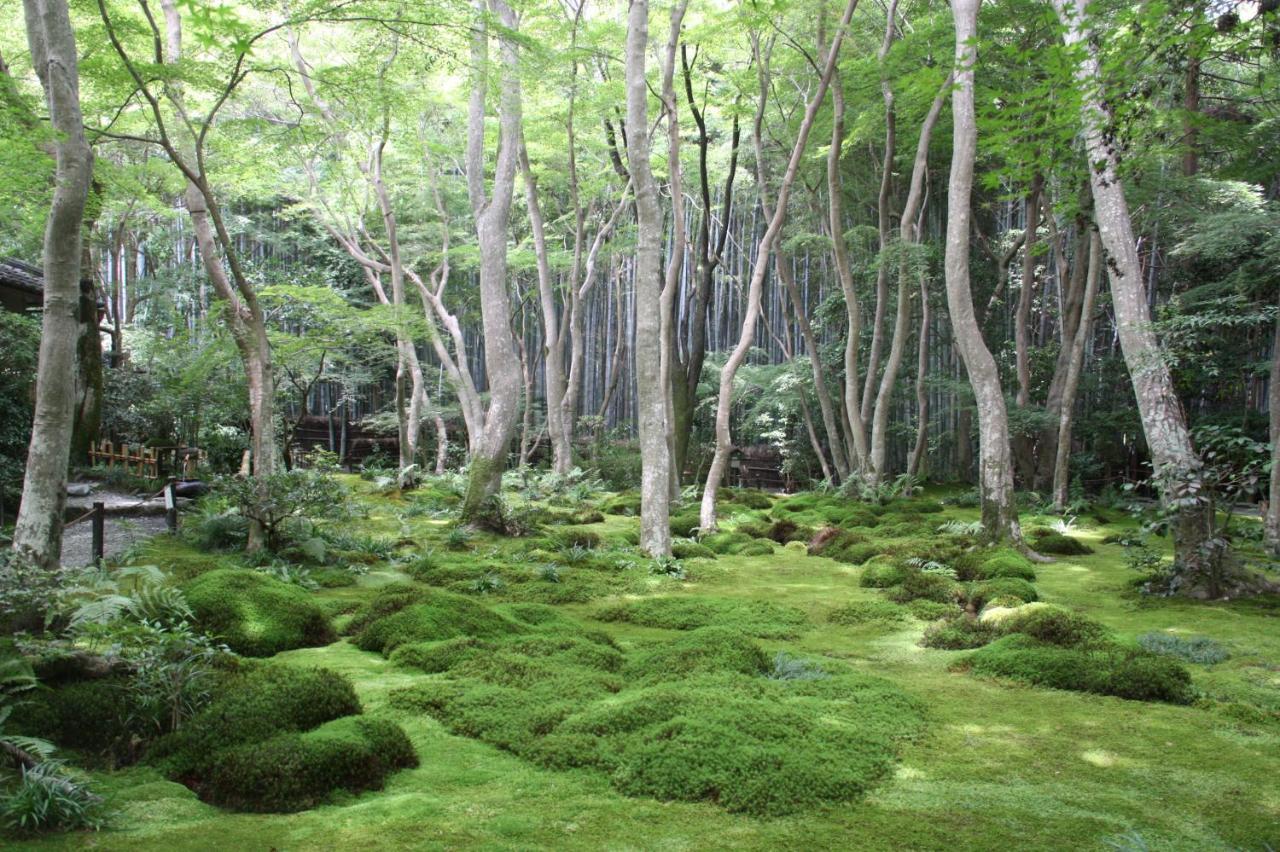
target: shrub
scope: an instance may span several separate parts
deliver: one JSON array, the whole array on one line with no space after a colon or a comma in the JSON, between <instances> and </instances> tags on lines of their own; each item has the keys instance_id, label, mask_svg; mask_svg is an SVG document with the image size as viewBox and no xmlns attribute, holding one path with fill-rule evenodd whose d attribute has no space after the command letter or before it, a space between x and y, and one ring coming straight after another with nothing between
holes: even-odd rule
<instances>
[{"instance_id":1,"label":"shrub","mask_svg":"<svg viewBox=\"0 0 1280 852\"><path fill-rule=\"evenodd\" d=\"M1087 617L1053 605L1040 604L1020 607L999 622L1002 633L1022 633L1044 643L1067 647L1083 647L1107 642L1110 634L1105 626Z\"/></svg>"},{"instance_id":2,"label":"shrub","mask_svg":"<svg viewBox=\"0 0 1280 852\"><path fill-rule=\"evenodd\" d=\"M769 509L774 502L768 494L756 489L742 488L721 488L717 493L718 499L724 501L738 504L748 509L757 510Z\"/></svg>"},{"instance_id":3,"label":"shrub","mask_svg":"<svg viewBox=\"0 0 1280 852\"><path fill-rule=\"evenodd\" d=\"M998 598L1013 598L1021 602L1033 602L1038 600L1038 593L1031 583L1023 579L1007 577L983 581L971 584L967 588L966 597L968 604L973 610L978 611Z\"/></svg>"},{"instance_id":4,"label":"shrub","mask_svg":"<svg viewBox=\"0 0 1280 852\"><path fill-rule=\"evenodd\" d=\"M178 780L201 776L209 769L221 748L260 742L284 732L305 731L337 718L361 713L361 706L350 683L344 676L327 669L272 665L261 665L230 678L213 702L191 719L185 727L158 740L148 754L148 761L157 763L169 776Z\"/></svg>"},{"instance_id":5,"label":"shrub","mask_svg":"<svg viewBox=\"0 0 1280 852\"><path fill-rule=\"evenodd\" d=\"M896 563L886 559L873 561L866 565L859 579L859 585L868 588L886 588L898 585L904 581L908 574L908 570Z\"/></svg>"},{"instance_id":6,"label":"shrub","mask_svg":"<svg viewBox=\"0 0 1280 852\"><path fill-rule=\"evenodd\" d=\"M629 677L636 680L672 680L696 674L712 672L733 672L752 675L762 675L770 670L770 660L763 650L745 634L735 629L723 627L702 627L675 639L660 644L639 654L625 669Z\"/></svg>"},{"instance_id":7,"label":"shrub","mask_svg":"<svg viewBox=\"0 0 1280 852\"><path fill-rule=\"evenodd\" d=\"M766 539L756 539L735 549L734 555L751 557L756 556L765 556L772 555L775 551L774 545Z\"/></svg>"},{"instance_id":8,"label":"shrub","mask_svg":"<svg viewBox=\"0 0 1280 852\"><path fill-rule=\"evenodd\" d=\"M321 608L304 590L252 570L236 569L219 569L204 574L186 584L184 591L197 625L204 631L221 639L234 651L247 656L269 656L284 650L324 645L333 641L335 636Z\"/></svg>"},{"instance_id":9,"label":"shrub","mask_svg":"<svg viewBox=\"0 0 1280 852\"><path fill-rule=\"evenodd\" d=\"M827 619L830 623L844 625L856 625L874 622L894 623L904 621L908 613L904 607L890 602L878 600L852 602L836 608L828 614Z\"/></svg>"},{"instance_id":10,"label":"shrub","mask_svg":"<svg viewBox=\"0 0 1280 852\"><path fill-rule=\"evenodd\" d=\"M1035 542L1035 550L1044 553L1059 555L1086 555L1094 553L1093 549L1076 539L1067 535L1051 532L1039 537Z\"/></svg>"},{"instance_id":11,"label":"shrub","mask_svg":"<svg viewBox=\"0 0 1280 852\"><path fill-rule=\"evenodd\" d=\"M922 646L938 649L957 650L977 648L989 643L999 635L995 628L976 619L963 615L958 615L947 619L938 621L926 628L921 641Z\"/></svg>"},{"instance_id":12,"label":"shrub","mask_svg":"<svg viewBox=\"0 0 1280 852\"><path fill-rule=\"evenodd\" d=\"M63 772L60 764L52 760L47 760L30 769L22 768L13 789L0 798L0 826L18 835L62 831L97 830L103 823L102 807L103 800L82 783Z\"/></svg>"},{"instance_id":13,"label":"shrub","mask_svg":"<svg viewBox=\"0 0 1280 852\"><path fill-rule=\"evenodd\" d=\"M1212 665L1222 662L1230 657L1229 651L1221 645L1208 637L1199 636L1186 639L1166 632L1148 632L1138 637L1138 645L1147 651L1163 656L1171 656L1196 664Z\"/></svg>"},{"instance_id":14,"label":"shrub","mask_svg":"<svg viewBox=\"0 0 1280 852\"><path fill-rule=\"evenodd\" d=\"M695 508L682 511L670 517L670 528L673 536L684 538L694 537L700 527L700 520L699 511Z\"/></svg>"},{"instance_id":15,"label":"shrub","mask_svg":"<svg viewBox=\"0 0 1280 852\"><path fill-rule=\"evenodd\" d=\"M432 589L424 589L419 592L416 601L392 613L370 621L355 638L354 642L361 650L382 652L386 656L400 645L410 642L434 641L463 636L488 637L515 632L519 629L510 621L477 601L464 596Z\"/></svg>"},{"instance_id":16,"label":"shrub","mask_svg":"<svg viewBox=\"0 0 1280 852\"><path fill-rule=\"evenodd\" d=\"M337 517L347 510L349 498L344 486L335 478L313 470L295 469L262 476L236 477L221 477L214 483L214 493L236 507L242 516L258 522L263 529L268 550L276 551L283 544L290 525L297 522L308 523L318 518Z\"/></svg>"},{"instance_id":17,"label":"shrub","mask_svg":"<svg viewBox=\"0 0 1280 852\"><path fill-rule=\"evenodd\" d=\"M639 515L641 507L641 498L638 491L625 491L609 499L602 508L605 513L614 515L633 516Z\"/></svg>"},{"instance_id":18,"label":"shrub","mask_svg":"<svg viewBox=\"0 0 1280 852\"><path fill-rule=\"evenodd\" d=\"M959 579L966 581L982 580L1000 577L1014 577L1034 582L1036 578L1034 568L1028 559L1018 552L1008 548L990 549L979 548L965 553L952 561L952 565Z\"/></svg>"},{"instance_id":19,"label":"shrub","mask_svg":"<svg viewBox=\"0 0 1280 852\"><path fill-rule=\"evenodd\" d=\"M672 549L672 556L678 559L690 559L694 558L715 559L717 554L710 548L692 540L685 539L673 542Z\"/></svg>"},{"instance_id":20,"label":"shrub","mask_svg":"<svg viewBox=\"0 0 1280 852\"><path fill-rule=\"evenodd\" d=\"M901 585L895 587L889 591L889 598L899 603L906 603L913 600L922 599L943 603L954 602L957 598L960 588L958 584L946 576L939 574L911 572L907 574Z\"/></svg>"},{"instance_id":21,"label":"shrub","mask_svg":"<svg viewBox=\"0 0 1280 852\"><path fill-rule=\"evenodd\" d=\"M600 547L602 542L600 534L591 530L568 528L554 531L548 538L548 542L553 550L562 550L576 547L586 549L594 549Z\"/></svg>"},{"instance_id":22,"label":"shrub","mask_svg":"<svg viewBox=\"0 0 1280 852\"><path fill-rule=\"evenodd\" d=\"M999 639L965 658L960 665L980 675L1005 678L1039 686L1111 695L1134 700L1156 700L1174 703L1189 703L1193 697L1188 671L1175 661L1149 654L1138 649L1127 649L1115 646L1091 649L1068 648L1042 643L1027 635L1013 635Z\"/></svg>"},{"instance_id":23,"label":"shrub","mask_svg":"<svg viewBox=\"0 0 1280 852\"><path fill-rule=\"evenodd\" d=\"M394 722L351 716L340 718L303 733L285 733L262 742L232 747L220 752L200 786L202 795L212 802L239 810L265 812L289 812L311 807L327 799L334 790L358 791L381 788L384 778L397 769L417 766L418 759L404 731Z\"/></svg>"},{"instance_id":24,"label":"shrub","mask_svg":"<svg viewBox=\"0 0 1280 852\"><path fill-rule=\"evenodd\" d=\"M931 621L957 614L957 606L952 603L945 603L921 599L909 601L907 607L913 616L924 621Z\"/></svg>"},{"instance_id":25,"label":"shrub","mask_svg":"<svg viewBox=\"0 0 1280 852\"><path fill-rule=\"evenodd\" d=\"M769 602L705 596L668 596L647 598L605 608L595 614L595 618L606 621L619 621L651 627L679 630L692 630L713 625L732 628L743 633L764 638L788 638L796 635L809 623L806 615L798 609Z\"/></svg>"},{"instance_id":26,"label":"shrub","mask_svg":"<svg viewBox=\"0 0 1280 852\"><path fill-rule=\"evenodd\" d=\"M68 683L50 691L37 693L34 699L17 707L17 721L30 732L49 738L61 746L99 753L127 754L131 738L142 733L139 725L130 723L135 709L129 694L129 681L124 675Z\"/></svg>"}]
</instances>

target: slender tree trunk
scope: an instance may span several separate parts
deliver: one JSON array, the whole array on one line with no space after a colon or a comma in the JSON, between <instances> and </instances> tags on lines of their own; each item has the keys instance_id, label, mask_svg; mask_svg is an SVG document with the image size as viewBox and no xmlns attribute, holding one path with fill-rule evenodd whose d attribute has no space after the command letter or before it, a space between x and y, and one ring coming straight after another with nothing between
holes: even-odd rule
<instances>
[{"instance_id":1,"label":"slender tree trunk","mask_svg":"<svg viewBox=\"0 0 1280 852\"><path fill-rule=\"evenodd\" d=\"M568 474L573 466L571 432L565 428L563 406L566 389L566 379L563 360L564 350L560 336L560 323L547 251L543 219L536 182L522 140L521 147L521 168L524 179L528 215L535 249L540 309L542 320L547 425L552 449L552 470L561 475Z\"/></svg>"},{"instance_id":2,"label":"slender tree trunk","mask_svg":"<svg viewBox=\"0 0 1280 852\"><path fill-rule=\"evenodd\" d=\"M917 371L915 385L917 424L915 441L908 460L907 474L914 479L923 475L928 440L929 408L929 397L927 385L927 378L929 362L929 335L931 316L927 279L927 273L922 272L920 277L921 317L917 356Z\"/></svg>"},{"instance_id":3,"label":"slender tree trunk","mask_svg":"<svg viewBox=\"0 0 1280 852\"><path fill-rule=\"evenodd\" d=\"M44 284L42 330L38 359L33 420L21 501L12 547L45 569L54 570L60 561L67 475L75 414L77 343L80 333L80 284L82 253L82 223L93 170L92 155L85 138L79 100L77 49L66 0L23 0L27 37L34 67L44 90L51 124L57 135L53 144L56 163L54 195L44 234L43 253Z\"/></svg>"},{"instance_id":4,"label":"slender tree trunk","mask_svg":"<svg viewBox=\"0 0 1280 852\"><path fill-rule=\"evenodd\" d=\"M1069 481L1069 464L1075 403L1086 352L1086 348L1092 329L1092 314L1101 275L1102 257L1102 245L1097 232L1093 230L1089 242L1086 281L1080 312L1080 316L1070 348L1070 358L1063 386L1057 435L1053 484L1054 510L1060 513L1064 512L1068 501ZM1085 258L1077 257L1077 264L1082 264Z\"/></svg>"},{"instance_id":5,"label":"slender tree trunk","mask_svg":"<svg viewBox=\"0 0 1280 852\"><path fill-rule=\"evenodd\" d=\"M1031 188L1025 201L1025 233L1021 283L1018 302L1015 311L1015 352L1017 387L1015 404L1020 410L1031 406L1030 337L1030 323L1035 290L1036 247L1043 176L1037 173L1033 179ZM1034 434L1021 432L1013 437L1013 446L1016 468L1024 487L1034 487L1035 467Z\"/></svg>"},{"instance_id":6,"label":"slender tree trunk","mask_svg":"<svg viewBox=\"0 0 1280 852\"><path fill-rule=\"evenodd\" d=\"M1270 473L1268 510L1265 520L1265 534L1268 551L1275 556L1280 556L1280 313L1278 311L1273 342L1268 391L1269 401L1269 431L1272 447L1271 458L1272 464Z\"/></svg>"},{"instance_id":7,"label":"slender tree trunk","mask_svg":"<svg viewBox=\"0 0 1280 852\"><path fill-rule=\"evenodd\" d=\"M914 259L907 255L918 242L918 219L924 200L924 179L927 171L928 151L932 133L951 89L951 79L949 75L923 121L914 160L909 191L902 212L900 231L899 285L893 339L875 400L872 420L869 477L874 484L881 483L886 475L888 423L893 393L904 356L912 311L911 265ZM887 259L882 257L880 265L885 266Z\"/></svg>"},{"instance_id":8,"label":"slender tree trunk","mask_svg":"<svg viewBox=\"0 0 1280 852\"><path fill-rule=\"evenodd\" d=\"M475 77L470 98L466 163L467 181L479 247L479 283L485 359L490 398L481 435L472 452L468 485L461 511L463 520L473 520L486 500L499 492L505 462L518 421L521 390L521 370L510 326L511 310L507 278L507 242L521 131L521 97L516 44L509 38L501 42L500 137L491 197L485 191L485 105L487 90L488 34L483 0L479 0L471 53ZM516 16L503 0L491 0L492 10L506 29L514 32L518 27Z\"/></svg>"},{"instance_id":9,"label":"slender tree trunk","mask_svg":"<svg viewBox=\"0 0 1280 852\"><path fill-rule=\"evenodd\" d=\"M996 363L985 343L974 312L969 276L971 201L977 132L974 104L974 66L976 62L976 35L979 0L952 0L956 42L955 69L957 84L952 95L953 121L953 150L948 192L948 218L944 268L949 312L959 349L973 388L979 421L979 485L985 535L989 540L1022 543L1016 508L1007 414Z\"/></svg>"},{"instance_id":10,"label":"slender tree trunk","mask_svg":"<svg viewBox=\"0 0 1280 852\"><path fill-rule=\"evenodd\" d=\"M700 527L708 532L717 528L717 489L726 472L732 447L730 420L734 380L753 343L756 322L760 313L762 291L772 252L785 220L788 200L815 118L832 80L842 43L858 0L849 0L833 40L814 96L806 106L767 227L760 240L747 294L747 304L742 323L739 339L721 372L715 422L715 451L709 468L700 508ZM755 134L757 151L762 151L763 108L767 87L768 69L761 67L761 105L756 114Z\"/></svg>"},{"instance_id":11,"label":"slender tree trunk","mask_svg":"<svg viewBox=\"0 0 1280 852\"><path fill-rule=\"evenodd\" d=\"M791 265L792 259L790 254L778 251L775 259L779 277L782 281L789 296L808 356L824 429L827 436L835 472L842 481L848 478L850 471L842 430L838 427L836 409L825 379L822 363L820 346L804 307ZM831 472L819 443L818 449L825 475L830 476Z\"/></svg>"},{"instance_id":12,"label":"slender tree trunk","mask_svg":"<svg viewBox=\"0 0 1280 852\"><path fill-rule=\"evenodd\" d=\"M1193 475L1203 464L1193 446L1184 411L1177 396L1167 364L1153 330L1129 211L1118 169L1119 153L1110 130L1109 113L1098 89L1103 85L1094 34L1086 19L1086 0L1053 0L1065 27L1064 38L1068 46L1084 45L1083 59L1076 73L1082 93L1082 119L1094 201L1094 211L1106 256L1119 340L1130 374L1146 441L1151 452L1155 478L1166 504L1171 504L1186 476ZM1190 499L1180 499L1174 535L1175 560L1195 578L1207 581L1206 591L1212 596L1219 594L1215 572L1207 571L1216 561L1204 546L1212 532L1212 507L1208 501L1189 494Z\"/></svg>"},{"instance_id":13,"label":"slender tree trunk","mask_svg":"<svg viewBox=\"0 0 1280 852\"><path fill-rule=\"evenodd\" d=\"M638 429L642 466L640 547L653 556L668 556L672 550L669 520L671 457L668 444L666 379L661 370L662 332L660 262L663 217L650 164L650 139L648 131L648 90L645 78L645 63L648 40L648 0L631 0L625 54L627 125L626 153L636 199L637 227L635 258L635 357L638 404Z\"/></svg>"}]
</instances>

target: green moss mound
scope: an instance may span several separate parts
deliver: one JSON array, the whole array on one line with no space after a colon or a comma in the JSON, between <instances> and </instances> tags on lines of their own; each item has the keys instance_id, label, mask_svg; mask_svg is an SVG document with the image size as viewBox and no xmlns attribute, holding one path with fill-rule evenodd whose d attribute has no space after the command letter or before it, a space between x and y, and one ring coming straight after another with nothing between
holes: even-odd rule
<instances>
[{"instance_id":1,"label":"green moss mound","mask_svg":"<svg viewBox=\"0 0 1280 852\"><path fill-rule=\"evenodd\" d=\"M646 598L604 608L596 613L595 618L605 621L621 621L644 626L680 630L690 630L710 626L728 627L746 634L762 638L790 638L799 634L809 623L805 613L795 608L769 602L705 596L667 596Z\"/></svg>"},{"instance_id":2,"label":"green moss mound","mask_svg":"<svg viewBox=\"0 0 1280 852\"><path fill-rule=\"evenodd\" d=\"M1043 642L1023 633L1002 638L964 658L960 666L978 675L1013 680L1031 685L1114 696L1127 699L1185 704L1194 699L1189 672L1176 661L1136 649L1117 646L1084 649L1063 647Z\"/></svg>"},{"instance_id":3,"label":"green moss mound","mask_svg":"<svg viewBox=\"0 0 1280 852\"><path fill-rule=\"evenodd\" d=\"M673 542L672 547L672 556L678 559L691 559L696 558L715 559L717 555L713 549L695 541L686 539Z\"/></svg>"},{"instance_id":4,"label":"green moss mound","mask_svg":"<svg viewBox=\"0 0 1280 852\"><path fill-rule=\"evenodd\" d=\"M127 760L134 739L150 733L132 721L138 708L130 695L128 678L121 676L103 678L69 682L47 690L39 690L23 696L21 701L14 704L9 724L21 733L51 740L59 746L80 749L95 757L108 756Z\"/></svg>"},{"instance_id":5,"label":"green moss mound","mask_svg":"<svg viewBox=\"0 0 1280 852\"><path fill-rule=\"evenodd\" d=\"M402 644L413 642L434 641L463 636L483 637L496 636L517 632L519 628L513 622L473 599L460 595L433 589L423 589L414 591L411 602L392 612L372 620L355 636L354 643L363 650L389 654Z\"/></svg>"},{"instance_id":6,"label":"green moss mound","mask_svg":"<svg viewBox=\"0 0 1280 852\"><path fill-rule=\"evenodd\" d=\"M967 602L974 611L978 611L991 602L999 598L1015 598L1022 602L1033 602L1038 600L1038 594L1034 586L1028 581L1017 578L998 578L970 584L966 591Z\"/></svg>"},{"instance_id":7,"label":"green moss mound","mask_svg":"<svg viewBox=\"0 0 1280 852\"><path fill-rule=\"evenodd\" d=\"M602 507L602 511L608 514L627 516L639 516L641 507L641 498L638 491L626 491L618 494L606 501Z\"/></svg>"},{"instance_id":8,"label":"green moss mound","mask_svg":"<svg viewBox=\"0 0 1280 852\"><path fill-rule=\"evenodd\" d=\"M147 757L175 780L206 776L222 748L260 742L282 733L307 731L329 721L362 712L360 703L349 681L338 673L325 669L310 669L277 665L261 665L232 677L219 689L218 697L179 730L158 740Z\"/></svg>"},{"instance_id":9,"label":"green moss mound","mask_svg":"<svg viewBox=\"0 0 1280 852\"><path fill-rule=\"evenodd\" d=\"M695 506L681 511L671 516L669 520L670 529L673 536L683 538L695 537L699 529L701 521L699 511Z\"/></svg>"},{"instance_id":10,"label":"green moss mound","mask_svg":"<svg viewBox=\"0 0 1280 852\"><path fill-rule=\"evenodd\" d=\"M871 600L867 601L858 601L842 605L828 613L827 619L830 623L849 626L870 623L898 623L906 620L909 614L906 608L897 604L880 600Z\"/></svg>"},{"instance_id":11,"label":"green moss mound","mask_svg":"<svg viewBox=\"0 0 1280 852\"><path fill-rule=\"evenodd\" d=\"M286 812L307 809L327 800L337 790L356 792L381 788L386 777L399 769L418 766L418 759L407 736L399 726L387 720L350 716L333 720L305 733L286 733L258 743L236 746L219 753L199 791L205 800L241 811Z\"/></svg>"},{"instance_id":12,"label":"green moss mound","mask_svg":"<svg viewBox=\"0 0 1280 852\"><path fill-rule=\"evenodd\" d=\"M922 599L917 599L909 602L906 606L914 617L924 621L930 621L955 615L958 611L956 604L949 602L939 602Z\"/></svg>"},{"instance_id":13,"label":"green moss mound","mask_svg":"<svg viewBox=\"0 0 1280 852\"><path fill-rule=\"evenodd\" d=\"M887 588L898 585L904 581L909 573L907 569L892 561L887 560L878 560L867 564L859 578L859 585L865 588Z\"/></svg>"},{"instance_id":14,"label":"green moss mound","mask_svg":"<svg viewBox=\"0 0 1280 852\"><path fill-rule=\"evenodd\" d=\"M766 493L757 489L743 488L722 488L717 491L717 497L719 501L734 504L750 510L768 510L773 504L773 499Z\"/></svg>"},{"instance_id":15,"label":"green moss mound","mask_svg":"<svg viewBox=\"0 0 1280 852\"><path fill-rule=\"evenodd\" d=\"M598 667L530 657L513 646L487 657L474 657L450 671L445 680L427 682L391 694L394 706L431 713L454 733L475 737L549 768L581 767L604 773L622 794L678 801L712 801L729 810L763 816L775 816L857 797L889 772L900 741L920 727L920 707L886 681L857 674L812 670L810 679L772 679L770 659L751 639L736 631L712 627L693 631L672 641L652 646L628 662L623 672L630 686L620 690Z\"/></svg>"},{"instance_id":16,"label":"green moss mound","mask_svg":"<svg viewBox=\"0 0 1280 852\"><path fill-rule=\"evenodd\" d=\"M724 555L736 553L737 549L752 543L754 539L748 534L736 531L714 533L703 537L699 543L707 547L717 554Z\"/></svg>"},{"instance_id":17,"label":"green moss mound","mask_svg":"<svg viewBox=\"0 0 1280 852\"><path fill-rule=\"evenodd\" d=\"M1019 607L998 622L1002 633L1022 633L1044 643L1065 647L1080 648L1108 643L1111 639L1110 631L1102 624L1088 617L1054 605L1038 604Z\"/></svg>"},{"instance_id":18,"label":"green moss mound","mask_svg":"<svg viewBox=\"0 0 1280 852\"><path fill-rule=\"evenodd\" d=\"M208 572L187 583L183 589L198 626L204 631L218 637L236 652L246 656L263 657L294 648L319 646L331 643L336 637L322 609L305 590L252 570L222 569Z\"/></svg>"},{"instance_id":19,"label":"green moss mound","mask_svg":"<svg viewBox=\"0 0 1280 852\"><path fill-rule=\"evenodd\" d=\"M628 665L626 672L630 678L639 681L675 680L697 674L720 672L731 672L750 675L764 675L770 668L769 658L758 645L742 632L726 627L705 627L692 631L687 635L658 645L642 653Z\"/></svg>"},{"instance_id":20,"label":"green moss mound","mask_svg":"<svg viewBox=\"0 0 1280 852\"><path fill-rule=\"evenodd\" d=\"M926 628L921 640L922 646L936 649L957 650L977 648L986 645L1000 635L995 627L963 614L959 614L950 618L940 620Z\"/></svg>"},{"instance_id":21,"label":"green moss mound","mask_svg":"<svg viewBox=\"0 0 1280 852\"><path fill-rule=\"evenodd\" d=\"M1022 579L1033 583L1036 579L1035 570L1031 562L1024 556L1016 551L1006 548L980 549L968 552L950 562L959 579L966 581L983 580L1007 577Z\"/></svg>"},{"instance_id":22,"label":"green moss mound","mask_svg":"<svg viewBox=\"0 0 1280 852\"><path fill-rule=\"evenodd\" d=\"M890 599L899 603L907 603L911 601L923 599L940 603L949 603L956 602L962 594L961 586L945 575L915 571L909 571L901 584L894 587L888 592Z\"/></svg>"},{"instance_id":23,"label":"green moss mound","mask_svg":"<svg viewBox=\"0 0 1280 852\"><path fill-rule=\"evenodd\" d=\"M1039 552L1048 554L1072 556L1077 555L1088 555L1094 553L1093 549L1077 539L1070 536L1052 532L1036 537L1034 544L1034 549Z\"/></svg>"},{"instance_id":24,"label":"green moss mound","mask_svg":"<svg viewBox=\"0 0 1280 852\"><path fill-rule=\"evenodd\" d=\"M767 556L772 555L775 551L775 545L766 539L755 539L754 540L735 549L734 555L751 557L756 556Z\"/></svg>"}]
</instances>

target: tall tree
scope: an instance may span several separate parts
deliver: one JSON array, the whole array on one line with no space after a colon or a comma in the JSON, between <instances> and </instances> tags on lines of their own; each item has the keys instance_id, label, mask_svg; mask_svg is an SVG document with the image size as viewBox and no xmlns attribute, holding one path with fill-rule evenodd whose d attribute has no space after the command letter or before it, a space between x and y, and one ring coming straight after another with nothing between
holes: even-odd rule
<instances>
[{"instance_id":1,"label":"tall tree","mask_svg":"<svg viewBox=\"0 0 1280 852\"><path fill-rule=\"evenodd\" d=\"M23 0L29 50L48 105L56 165L54 194L44 232L43 249L44 282L42 328L38 362L32 431L23 483L22 501L14 532L13 547L43 568L54 569L60 561L67 475L77 399L76 386L77 341L80 335L80 287L82 252L82 224L93 171L92 155L84 133L79 90L78 54L66 0Z\"/></svg>"},{"instance_id":2,"label":"tall tree","mask_svg":"<svg viewBox=\"0 0 1280 852\"><path fill-rule=\"evenodd\" d=\"M669 520L672 462L668 441L666 377L662 374L661 256L663 214L659 204L657 186L650 164L651 145L648 127L648 88L644 71L648 41L648 0L631 0L625 49L626 108L627 122L626 154L635 197L637 220L635 259L635 357L638 404L638 430L642 465L640 547L655 557L671 554L671 537Z\"/></svg>"},{"instance_id":3,"label":"tall tree","mask_svg":"<svg viewBox=\"0 0 1280 852\"><path fill-rule=\"evenodd\" d=\"M1153 329L1130 213L1119 168L1119 143L1103 90L1098 42L1087 14L1087 0L1053 0L1063 25L1065 43L1078 51L1075 74L1081 94L1082 125L1094 202L1094 215L1104 246L1119 339L1131 380L1146 441L1151 453L1155 478L1165 504L1176 513L1174 536L1176 562L1192 577L1191 587L1207 580L1209 594L1218 594L1216 572L1200 577L1217 558L1205 547L1212 528L1211 504L1199 494L1194 478L1203 465L1193 446L1185 414L1176 393L1168 364Z\"/></svg>"},{"instance_id":4,"label":"tall tree","mask_svg":"<svg viewBox=\"0 0 1280 852\"><path fill-rule=\"evenodd\" d=\"M522 384L521 367L510 325L511 309L507 278L507 246L511 208L521 140L521 98L517 48L512 34L502 38L499 113L499 139L491 194L485 189L485 119L488 84L489 25L483 0L476 0L477 18L471 44L472 79L469 106L466 157L467 181L479 249L479 282L485 363L490 395L481 436L474 444L470 462L469 481L461 512L463 519L474 519L487 499L498 492L508 452L518 420ZM504 28L514 35L518 28L517 16L503 0L491 0L489 5Z\"/></svg>"},{"instance_id":5,"label":"tall tree","mask_svg":"<svg viewBox=\"0 0 1280 852\"><path fill-rule=\"evenodd\" d=\"M753 344L756 323L760 314L764 281L768 273L772 252L785 220L788 201L815 118L833 78L841 47L858 1L849 0L835 33L813 96L806 105L766 229L759 242L747 294L747 303L738 340L721 371L715 421L715 449L703 491L700 509L700 528L706 531L717 529L717 492L727 470L732 446L730 423L734 379ZM754 130L758 160L762 158L763 109L768 88L768 69L761 66L761 101L756 113ZM757 37L757 63L760 61Z\"/></svg>"},{"instance_id":6,"label":"tall tree","mask_svg":"<svg viewBox=\"0 0 1280 852\"><path fill-rule=\"evenodd\" d=\"M952 94L953 126L953 148L948 190L948 215L944 265L948 307L958 348L974 392L979 424L979 483L984 531L987 539L1022 542L1016 508L1007 412L996 363L984 340L974 312L969 274L971 199L977 139L977 128L974 104L974 70L976 62L977 14L980 0L953 0L952 6L955 29L955 87Z\"/></svg>"}]
</instances>

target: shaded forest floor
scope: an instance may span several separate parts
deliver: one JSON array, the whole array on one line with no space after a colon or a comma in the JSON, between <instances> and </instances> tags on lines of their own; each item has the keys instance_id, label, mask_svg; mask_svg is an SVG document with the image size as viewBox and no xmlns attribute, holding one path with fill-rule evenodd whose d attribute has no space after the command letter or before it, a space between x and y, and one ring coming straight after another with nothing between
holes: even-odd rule
<instances>
[{"instance_id":1,"label":"shaded forest floor","mask_svg":"<svg viewBox=\"0 0 1280 852\"><path fill-rule=\"evenodd\" d=\"M1198 698L1190 705L1138 701L996 681L954 670L953 662L971 652L922 648L926 608L888 608L885 591L858 582L869 567L808 554L795 543L682 560L684 579L626 566L604 580L571 562L585 557L570 544L562 576L553 581L542 567L549 541L451 533L447 518L422 496L378 496L367 481L347 480L369 513L354 523L361 534L397 541L396 551L370 565L353 585L312 591L341 632L359 606L397 582L446 587L490 604L522 600L553 604L561 615L585 629L607 633L622 652L633 656L683 633L617 619L617 605L657 596L709 600L737 627L731 602L766 602L804 614L776 629L748 629L771 659L778 652L886 679L919 704L923 720L898 747L891 769L861 797L772 818L733 813L714 803L667 802L623 795L599 770L547 768L476 738L457 735L432 714L409 708L394 695L442 678L358 648L350 639L276 654L278 664L329 667L350 677L367 713L399 721L412 740L421 764L390 776L383 790L341 796L320 807L294 814L237 814L203 803L191 791L144 765L91 773L113 810L107 830L17 844L34 848L156 849L669 849L734 848L981 849L1268 849L1280 844L1280 601L1196 603L1138 595L1121 545L1102 541L1127 525L1083 519L1072 535L1096 551L1036 566L1039 599L1091 616L1128 641L1153 631L1211 638L1231 653L1215 665L1188 664ZM237 560L182 539L160 536L132 556L185 576ZM598 523L549 527L565 546L581 531L595 532L601 548L632 542L638 519L609 513ZM977 510L949 507L919 523L973 522ZM725 526L759 523L768 509L741 510ZM1023 514L1027 528L1053 520ZM871 531L866 544L893 550ZM591 495L594 503L608 509L608 495Z\"/></svg>"}]
</instances>

